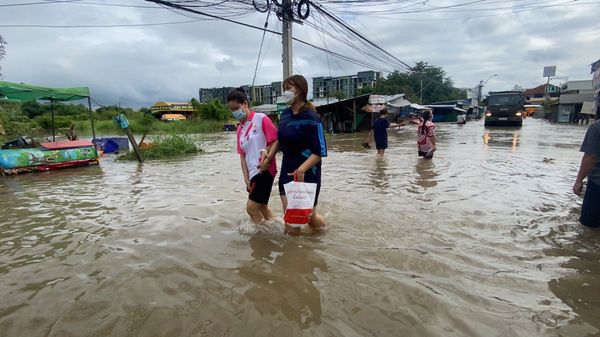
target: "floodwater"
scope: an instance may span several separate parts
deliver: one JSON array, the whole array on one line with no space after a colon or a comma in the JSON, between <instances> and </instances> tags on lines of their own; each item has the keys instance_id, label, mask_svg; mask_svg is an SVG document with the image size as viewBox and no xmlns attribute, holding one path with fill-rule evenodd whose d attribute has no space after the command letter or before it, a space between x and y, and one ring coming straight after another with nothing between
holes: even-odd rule
<instances>
[{"instance_id":1,"label":"floodwater","mask_svg":"<svg viewBox=\"0 0 600 337\"><path fill-rule=\"evenodd\" d=\"M205 143L206 153L170 161L149 162L142 165L105 158L100 166L0 178L0 336L523 336L591 336L600 333L600 232L580 227L577 222L581 200L570 192L582 155L577 151L586 129L581 126L551 124L527 118L522 129L485 129L481 121L464 125L438 124L438 152L431 162L416 157L414 125L390 133L390 147L384 159L377 159L374 152L360 148L366 134L336 135L329 139L330 156L325 160L320 209L329 224L327 232L321 236L288 237L282 234L282 224L276 221L258 228L250 225L244 212L245 194L232 134L215 135ZM281 205L274 189L271 206L281 217Z\"/></svg>"}]
</instances>

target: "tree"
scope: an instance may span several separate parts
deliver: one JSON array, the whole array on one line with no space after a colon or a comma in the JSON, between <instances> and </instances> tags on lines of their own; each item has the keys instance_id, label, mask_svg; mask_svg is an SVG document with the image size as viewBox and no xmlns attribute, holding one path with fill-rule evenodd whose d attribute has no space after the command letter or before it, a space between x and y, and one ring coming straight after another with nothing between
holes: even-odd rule
<instances>
[{"instance_id":1,"label":"tree","mask_svg":"<svg viewBox=\"0 0 600 337\"><path fill-rule=\"evenodd\" d=\"M5 39L4 39L2 35L0 35L0 61L4 59L6 54L6 49L5 47L7 43ZM0 65L0 77L1 79L2 75L1 71L2 69Z\"/></svg>"},{"instance_id":2,"label":"tree","mask_svg":"<svg viewBox=\"0 0 600 337\"><path fill-rule=\"evenodd\" d=\"M436 66L431 66L426 62L417 62L410 72L402 73L397 71L388 75L387 78L381 79L376 83L375 90L378 94L390 95L403 93L410 100L414 102L421 102L421 96L424 104L436 102L456 100L467 97L465 91L454 87L452 79L446 75L445 71L442 67Z\"/></svg>"},{"instance_id":3,"label":"tree","mask_svg":"<svg viewBox=\"0 0 600 337\"><path fill-rule=\"evenodd\" d=\"M209 103L201 103L193 97L191 103L194 108L196 116L206 120L211 120L222 121L226 120L230 118L231 114L228 108L224 106L218 101L213 101Z\"/></svg>"},{"instance_id":4,"label":"tree","mask_svg":"<svg viewBox=\"0 0 600 337\"><path fill-rule=\"evenodd\" d=\"M337 91L333 93L333 97L339 100L343 100L347 98L345 93L341 91Z\"/></svg>"},{"instance_id":5,"label":"tree","mask_svg":"<svg viewBox=\"0 0 600 337\"><path fill-rule=\"evenodd\" d=\"M367 87L363 87L357 90L356 95L359 96L363 95L370 94L374 93L375 89L376 88L369 86L365 86Z\"/></svg>"},{"instance_id":6,"label":"tree","mask_svg":"<svg viewBox=\"0 0 600 337\"><path fill-rule=\"evenodd\" d=\"M193 119L195 119L199 117L201 117L202 105L197 99L193 98L192 98L190 102L192 104L194 111Z\"/></svg>"}]
</instances>

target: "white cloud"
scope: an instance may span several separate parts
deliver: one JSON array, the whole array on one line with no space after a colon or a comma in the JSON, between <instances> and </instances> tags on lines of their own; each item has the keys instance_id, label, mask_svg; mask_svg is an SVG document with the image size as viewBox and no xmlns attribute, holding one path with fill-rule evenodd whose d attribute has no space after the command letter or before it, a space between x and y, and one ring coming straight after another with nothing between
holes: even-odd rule
<instances>
[{"instance_id":1,"label":"white cloud","mask_svg":"<svg viewBox=\"0 0 600 337\"><path fill-rule=\"evenodd\" d=\"M5 80L52 86L89 86L96 100L104 104L147 106L159 100L186 100L197 96L198 87L235 86L252 82L262 32L224 22L201 21L187 24L118 28L45 29L41 28L0 28L0 33L8 42L6 59L2 65ZM409 64L421 61L443 66L459 87L470 87L494 74L499 74L488 82L486 90L511 89L515 83L529 88L542 83L541 71L544 65L557 65L559 73L573 79L589 79L589 64L600 57L600 24L593 6L553 7L520 12L522 1L508 2L493 1L489 4L482 3L471 12L462 12L457 9L380 17L341 15L353 27ZM0 8L0 24L86 25L135 24L154 22L186 21L191 19L162 9L152 9L66 4ZM303 73L306 77L351 74L365 68L326 56L322 52L295 42L295 71ZM257 84L281 80L281 37L267 34ZM346 46L343 42L327 38L328 48L349 56L374 62L375 60ZM319 46L323 45L322 37L308 27L295 25L294 35ZM239 20L262 26L265 16L256 13ZM485 6L516 7L499 13L485 11ZM129 0L120 3L148 5L143 0ZM269 28L278 30L277 20L272 17ZM437 6L453 3L444 0ZM11 0L12 4L27 0Z\"/></svg>"}]
</instances>

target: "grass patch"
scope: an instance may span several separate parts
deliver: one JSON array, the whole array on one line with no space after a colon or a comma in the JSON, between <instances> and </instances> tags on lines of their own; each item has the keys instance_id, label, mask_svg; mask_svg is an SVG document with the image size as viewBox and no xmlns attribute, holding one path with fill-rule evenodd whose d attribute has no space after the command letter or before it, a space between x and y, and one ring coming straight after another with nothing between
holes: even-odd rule
<instances>
[{"instance_id":1,"label":"grass patch","mask_svg":"<svg viewBox=\"0 0 600 337\"><path fill-rule=\"evenodd\" d=\"M160 159L190 154L197 153L202 151L198 145L201 142L199 138L188 135L178 135L172 134L165 136L158 136L151 142L149 146L140 148L144 160ZM137 160L137 156L133 150L118 157L119 160Z\"/></svg>"}]
</instances>

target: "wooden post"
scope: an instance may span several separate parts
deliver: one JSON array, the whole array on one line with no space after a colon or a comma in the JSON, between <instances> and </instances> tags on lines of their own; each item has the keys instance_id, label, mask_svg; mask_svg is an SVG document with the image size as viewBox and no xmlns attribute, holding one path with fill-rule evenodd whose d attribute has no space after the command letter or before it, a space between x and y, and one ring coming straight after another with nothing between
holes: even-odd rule
<instances>
[{"instance_id":1,"label":"wooden post","mask_svg":"<svg viewBox=\"0 0 600 337\"><path fill-rule=\"evenodd\" d=\"M128 126L125 130L130 142L131 142L132 146L140 163L144 161L141 153L137 143L131 130Z\"/></svg>"},{"instance_id":2,"label":"wooden post","mask_svg":"<svg viewBox=\"0 0 600 337\"><path fill-rule=\"evenodd\" d=\"M93 137L92 139L94 140L96 136L95 131L95 127L93 117L93 113L91 105L91 99L88 95L88 101L89 113L91 124Z\"/></svg>"},{"instance_id":3,"label":"wooden post","mask_svg":"<svg viewBox=\"0 0 600 337\"><path fill-rule=\"evenodd\" d=\"M353 128L352 132L356 132L358 127L357 125L357 121L356 116L357 116L356 105L356 100L353 100Z\"/></svg>"},{"instance_id":4,"label":"wooden post","mask_svg":"<svg viewBox=\"0 0 600 337\"><path fill-rule=\"evenodd\" d=\"M55 116L53 104L53 99L50 99L51 108L52 126L53 142L55 142Z\"/></svg>"}]
</instances>

